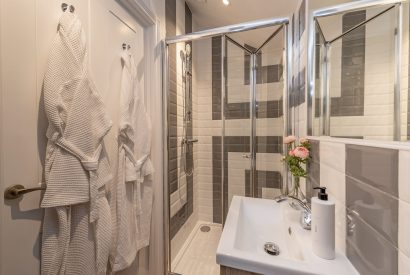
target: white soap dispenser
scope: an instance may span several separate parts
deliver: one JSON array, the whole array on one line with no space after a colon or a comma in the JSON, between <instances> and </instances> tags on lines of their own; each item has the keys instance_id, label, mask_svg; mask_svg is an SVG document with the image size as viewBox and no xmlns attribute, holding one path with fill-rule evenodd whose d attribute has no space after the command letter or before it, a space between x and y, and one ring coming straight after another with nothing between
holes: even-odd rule
<instances>
[{"instance_id":1,"label":"white soap dispenser","mask_svg":"<svg viewBox=\"0 0 410 275\"><path fill-rule=\"evenodd\" d=\"M326 192L326 187L317 187L313 189L319 189L318 197L314 197L311 201L312 205L312 242L313 252L319 257L324 259L331 260L335 258L335 203L328 200L328 195Z\"/></svg>"}]
</instances>

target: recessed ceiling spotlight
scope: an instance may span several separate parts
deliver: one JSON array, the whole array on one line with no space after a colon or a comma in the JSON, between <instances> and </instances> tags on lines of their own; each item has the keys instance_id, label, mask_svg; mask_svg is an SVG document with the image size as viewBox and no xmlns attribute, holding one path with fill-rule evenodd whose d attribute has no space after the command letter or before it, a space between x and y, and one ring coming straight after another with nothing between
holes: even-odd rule
<instances>
[{"instance_id":1,"label":"recessed ceiling spotlight","mask_svg":"<svg viewBox=\"0 0 410 275\"><path fill-rule=\"evenodd\" d=\"M230 5L230 0L222 0L223 4L227 6Z\"/></svg>"}]
</instances>

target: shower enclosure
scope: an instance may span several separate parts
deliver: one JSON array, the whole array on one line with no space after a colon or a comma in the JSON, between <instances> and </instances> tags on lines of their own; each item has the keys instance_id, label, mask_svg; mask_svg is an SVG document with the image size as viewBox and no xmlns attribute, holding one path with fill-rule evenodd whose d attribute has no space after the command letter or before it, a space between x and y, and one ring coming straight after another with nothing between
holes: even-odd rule
<instances>
[{"instance_id":1,"label":"shower enclosure","mask_svg":"<svg viewBox=\"0 0 410 275\"><path fill-rule=\"evenodd\" d=\"M290 50L289 18L274 18L207 30L166 39L164 46L164 90L163 109L165 125L164 148L164 194L166 269L169 274L219 274L219 268L215 263L215 252L231 199L236 195L270 198L281 194L282 186L286 183L287 173L281 161L281 155L283 151L282 137L287 134L287 96L289 88Z\"/></svg>"}]
</instances>

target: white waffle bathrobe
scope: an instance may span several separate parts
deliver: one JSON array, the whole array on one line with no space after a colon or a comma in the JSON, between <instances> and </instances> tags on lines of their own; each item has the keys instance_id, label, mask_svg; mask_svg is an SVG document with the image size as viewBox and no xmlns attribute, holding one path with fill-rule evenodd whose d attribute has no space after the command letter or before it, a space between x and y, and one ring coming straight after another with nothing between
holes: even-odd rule
<instances>
[{"instance_id":1,"label":"white waffle bathrobe","mask_svg":"<svg viewBox=\"0 0 410 275\"><path fill-rule=\"evenodd\" d=\"M61 16L57 34L53 42L44 81L44 98L45 110L49 123L47 134L48 139L45 169L47 187L41 205L45 210L43 226L41 274L77 274L86 275L105 274L111 242L111 215L105 192L105 186L112 178L109 163L104 149L103 138L111 128L111 124L102 101L92 81L88 70L86 40L79 18L74 14L67 11Z\"/></svg>"},{"instance_id":2,"label":"white waffle bathrobe","mask_svg":"<svg viewBox=\"0 0 410 275\"><path fill-rule=\"evenodd\" d=\"M138 83L136 67L133 58L128 50L124 50L121 56L121 61L123 66L121 87L120 94L120 117L118 143L119 145L118 174L116 183L115 210L114 214L116 222L115 245L111 257L111 264L114 272L124 269L130 266L134 260L139 250L149 244L149 239L152 204L152 191L151 180L144 178L154 172L150 158L151 136L151 126L149 117L146 113L143 92L138 90Z\"/></svg>"}]
</instances>

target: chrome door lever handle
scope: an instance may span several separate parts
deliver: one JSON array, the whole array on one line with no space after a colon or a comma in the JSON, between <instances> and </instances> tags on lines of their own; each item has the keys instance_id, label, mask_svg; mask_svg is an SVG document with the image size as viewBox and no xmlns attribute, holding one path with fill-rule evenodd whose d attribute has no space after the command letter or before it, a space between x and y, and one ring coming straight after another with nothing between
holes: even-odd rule
<instances>
[{"instance_id":1,"label":"chrome door lever handle","mask_svg":"<svg viewBox=\"0 0 410 275\"><path fill-rule=\"evenodd\" d=\"M192 143L190 144L194 143L197 143L198 141L198 139L188 139L187 138L186 143Z\"/></svg>"},{"instance_id":2,"label":"chrome door lever handle","mask_svg":"<svg viewBox=\"0 0 410 275\"><path fill-rule=\"evenodd\" d=\"M242 157L245 158L250 159L251 158L251 154L242 154Z\"/></svg>"},{"instance_id":3,"label":"chrome door lever handle","mask_svg":"<svg viewBox=\"0 0 410 275\"><path fill-rule=\"evenodd\" d=\"M44 186L37 187L31 188L26 188L22 185L15 185L8 187L4 192L4 199L10 200L19 198L25 194L28 193L35 191L41 190L45 190L47 188Z\"/></svg>"}]
</instances>

